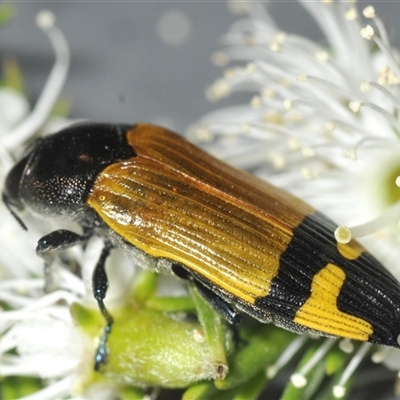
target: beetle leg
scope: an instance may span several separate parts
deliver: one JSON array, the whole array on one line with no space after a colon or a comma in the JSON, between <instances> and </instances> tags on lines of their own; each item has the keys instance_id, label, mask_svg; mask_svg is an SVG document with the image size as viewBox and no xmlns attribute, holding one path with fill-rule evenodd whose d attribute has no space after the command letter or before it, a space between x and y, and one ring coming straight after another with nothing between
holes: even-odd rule
<instances>
[{"instance_id":1,"label":"beetle leg","mask_svg":"<svg viewBox=\"0 0 400 400\"><path fill-rule=\"evenodd\" d=\"M50 233L39 240L36 248L36 252L39 256L43 258L45 262L44 272L45 276L45 292L49 292L53 290L52 286L51 265L54 259L56 252L68 249L79 243L86 241L85 237L68 230L58 230Z\"/></svg>"},{"instance_id":2,"label":"beetle leg","mask_svg":"<svg viewBox=\"0 0 400 400\"><path fill-rule=\"evenodd\" d=\"M105 364L107 361L107 353L106 344L108 336L110 333L113 322L113 318L105 306L104 301L109 284L107 275L105 269L105 262L110 253L112 246L110 243L106 242L105 246L103 249L98 262L93 273L92 281L93 293L102 314L106 321L106 325L103 332L95 357L95 363L94 370L99 371L101 364Z\"/></svg>"},{"instance_id":3,"label":"beetle leg","mask_svg":"<svg viewBox=\"0 0 400 400\"><path fill-rule=\"evenodd\" d=\"M105 363L107 358L106 343L113 321L112 317L104 305L104 300L108 287L108 279L105 270L105 262L111 251L112 246L108 241L103 249L98 262L93 273L92 282L94 296L97 301L100 310L106 321L106 325L95 357L95 371L99 370L101 364ZM51 265L54 259L56 252L68 249L77 244L81 244L85 243L90 235L90 230L83 235L80 235L68 230L57 230L41 238L38 242L36 253L45 260L45 291L50 292L52 288L51 269Z\"/></svg>"},{"instance_id":4,"label":"beetle leg","mask_svg":"<svg viewBox=\"0 0 400 400\"><path fill-rule=\"evenodd\" d=\"M177 264L173 264L171 268L173 273L180 278L185 280L189 280L193 282L197 289L200 294L207 303L226 320L232 325L236 325L240 323L241 317L239 313L229 304L217 294L213 291L207 287L199 280L188 271L181 266Z\"/></svg>"},{"instance_id":5,"label":"beetle leg","mask_svg":"<svg viewBox=\"0 0 400 400\"><path fill-rule=\"evenodd\" d=\"M200 294L207 303L219 314L232 325L238 325L241 321L241 317L239 313L232 306L210 289L203 285L203 283L195 279L194 279L193 283L194 283Z\"/></svg>"}]
</instances>

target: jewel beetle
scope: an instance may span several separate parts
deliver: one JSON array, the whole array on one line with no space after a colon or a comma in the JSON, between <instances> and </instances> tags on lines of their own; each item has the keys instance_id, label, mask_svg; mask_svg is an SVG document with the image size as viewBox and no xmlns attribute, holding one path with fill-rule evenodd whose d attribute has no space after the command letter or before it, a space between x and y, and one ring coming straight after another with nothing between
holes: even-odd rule
<instances>
[{"instance_id":1,"label":"jewel beetle","mask_svg":"<svg viewBox=\"0 0 400 400\"><path fill-rule=\"evenodd\" d=\"M114 321L104 305L108 282L104 267L111 249L120 248L144 267L192 281L209 304L231 323L238 323L242 311L264 323L272 323L298 333L309 332L327 336L355 339L399 348L400 320L400 284L376 259L354 240L346 244L338 244L334 237L335 223L298 198L247 173L236 169L212 157L180 136L164 128L144 123L133 125L85 124L71 126L57 133L37 140L26 154L8 173L2 199L15 217L23 224L16 213L26 208L40 215L75 220L82 228L81 235L68 230L56 230L40 239L36 251L45 259L47 272L56 252L85 242L93 235L104 237L104 248L93 275L93 292L106 323L94 365L97 371L107 358L106 341Z\"/></svg>"}]
</instances>

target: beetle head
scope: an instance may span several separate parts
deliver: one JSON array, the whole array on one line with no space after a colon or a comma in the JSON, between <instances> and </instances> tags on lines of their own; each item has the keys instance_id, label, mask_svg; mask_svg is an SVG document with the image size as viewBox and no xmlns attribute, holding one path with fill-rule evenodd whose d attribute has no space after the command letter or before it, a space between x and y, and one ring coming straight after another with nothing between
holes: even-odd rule
<instances>
[{"instance_id":1,"label":"beetle head","mask_svg":"<svg viewBox=\"0 0 400 400\"><path fill-rule=\"evenodd\" d=\"M83 123L71 126L55 134L47 136L36 141L25 156L12 168L7 177L3 194L3 200L11 212L24 227L22 222L12 209L21 210L26 206L33 212L42 216L57 217L73 220L82 221L89 210L86 199L95 182L98 173L110 164L134 156L134 150L127 144L125 134L131 127L126 125L96 124Z\"/></svg>"}]
</instances>

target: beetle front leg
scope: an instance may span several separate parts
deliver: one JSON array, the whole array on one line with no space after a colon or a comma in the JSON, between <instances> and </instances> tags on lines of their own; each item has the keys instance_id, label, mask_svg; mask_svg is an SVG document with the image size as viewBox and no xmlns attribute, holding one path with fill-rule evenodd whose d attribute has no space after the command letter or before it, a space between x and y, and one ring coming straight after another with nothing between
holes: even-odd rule
<instances>
[{"instance_id":1,"label":"beetle front leg","mask_svg":"<svg viewBox=\"0 0 400 400\"><path fill-rule=\"evenodd\" d=\"M105 268L105 262L110 253L112 246L110 243L106 243L103 249L98 262L93 273L92 281L93 293L102 314L106 321L106 325L103 332L95 357L95 361L94 370L99 371L101 365L107 363L107 353L106 344L113 322L113 318L105 306L104 301L108 288L109 283Z\"/></svg>"},{"instance_id":2,"label":"beetle front leg","mask_svg":"<svg viewBox=\"0 0 400 400\"><path fill-rule=\"evenodd\" d=\"M41 238L38 242L36 249L37 254L44 259L45 263L44 271L45 279L45 292L50 292L53 288L51 270L51 266L54 260L55 254L59 251L65 250L70 248L77 244L85 243L86 239L85 237L68 230L57 230Z\"/></svg>"}]
</instances>

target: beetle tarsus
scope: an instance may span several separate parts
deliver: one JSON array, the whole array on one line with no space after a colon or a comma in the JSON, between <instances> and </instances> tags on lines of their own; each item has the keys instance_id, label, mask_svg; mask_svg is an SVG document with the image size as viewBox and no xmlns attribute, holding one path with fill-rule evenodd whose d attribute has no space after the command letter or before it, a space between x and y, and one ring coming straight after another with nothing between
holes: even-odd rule
<instances>
[{"instance_id":1,"label":"beetle tarsus","mask_svg":"<svg viewBox=\"0 0 400 400\"><path fill-rule=\"evenodd\" d=\"M107 363L108 356L106 346L107 339L109 334L111 330L111 325L107 324L106 328L105 328L99 344L98 348L96 352L95 359L94 370L98 372L100 371L101 365L103 365Z\"/></svg>"}]
</instances>

